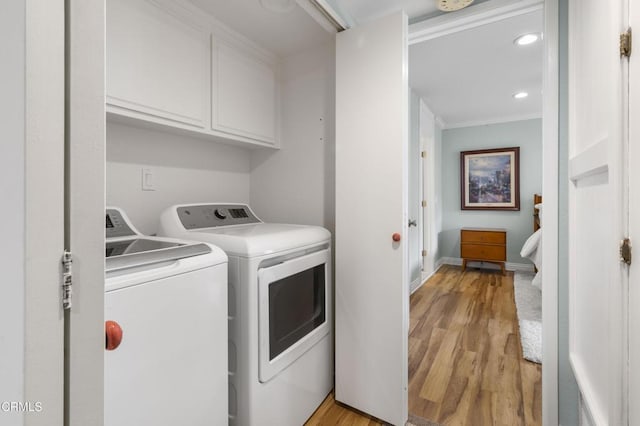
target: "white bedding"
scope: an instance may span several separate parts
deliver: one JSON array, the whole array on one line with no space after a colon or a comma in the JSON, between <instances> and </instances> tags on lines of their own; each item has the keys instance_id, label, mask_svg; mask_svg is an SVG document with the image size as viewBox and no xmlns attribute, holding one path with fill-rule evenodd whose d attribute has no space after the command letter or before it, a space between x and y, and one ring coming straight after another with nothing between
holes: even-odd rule
<instances>
[{"instance_id":1,"label":"white bedding","mask_svg":"<svg viewBox=\"0 0 640 426\"><path fill-rule=\"evenodd\" d=\"M520 255L531 260L537 268L537 273L533 279L532 284L541 290L542 282L542 243L541 235L542 229L539 229L531 235L526 241L522 248Z\"/></svg>"}]
</instances>

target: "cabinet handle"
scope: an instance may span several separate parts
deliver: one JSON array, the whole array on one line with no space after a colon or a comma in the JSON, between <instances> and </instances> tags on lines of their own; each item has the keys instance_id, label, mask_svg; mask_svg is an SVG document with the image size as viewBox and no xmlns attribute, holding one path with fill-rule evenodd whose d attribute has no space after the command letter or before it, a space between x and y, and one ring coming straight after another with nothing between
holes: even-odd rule
<instances>
[{"instance_id":1,"label":"cabinet handle","mask_svg":"<svg viewBox=\"0 0 640 426\"><path fill-rule=\"evenodd\" d=\"M399 242L401 239L401 234L398 233L394 233L392 236L392 240L395 242Z\"/></svg>"}]
</instances>

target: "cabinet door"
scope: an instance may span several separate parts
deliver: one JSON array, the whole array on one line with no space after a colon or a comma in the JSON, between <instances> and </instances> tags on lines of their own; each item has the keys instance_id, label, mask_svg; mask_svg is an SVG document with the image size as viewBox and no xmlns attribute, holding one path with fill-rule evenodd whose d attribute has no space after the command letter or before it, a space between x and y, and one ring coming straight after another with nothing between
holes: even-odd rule
<instances>
[{"instance_id":1,"label":"cabinet door","mask_svg":"<svg viewBox=\"0 0 640 426\"><path fill-rule=\"evenodd\" d=\"M157 117L203 128L208 126L205 121L209 96L209 39L208 32L197 28L161 9L152 2L145 0L107 0L107 103L128 112L141 113L143 119Z\"/></svg>"},{"instance_id":2,"label":"cabinet door","mask_svg":"<svg viewBox=\"0 0 640 426\"><path fill-rule=\"evenodd\" d=\"M239 135L272 143L276 142L276 112L277 108L276 85L276 75L274 67L259 59L218 41L214 41L213 70L213 105L212 118L213 128L220 131Z\"/></svg>"}]
</instances>

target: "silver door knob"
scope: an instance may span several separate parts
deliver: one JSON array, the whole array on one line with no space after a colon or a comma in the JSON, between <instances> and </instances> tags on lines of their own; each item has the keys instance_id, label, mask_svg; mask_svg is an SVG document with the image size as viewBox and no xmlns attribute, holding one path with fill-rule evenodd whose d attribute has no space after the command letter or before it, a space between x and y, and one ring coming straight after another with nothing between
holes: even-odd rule
<instances>
[{"instance_id":1,"label":"silver door knob","mask_svg":"<svg viewBox=\"0 0 640 426\"><path fill-rule=\"evenodd\" d=\"M412 220L410 219L408 223L409 228L410 227L413 226L417 226L417 222L416 220Z\"/></svg>"}]
</instances>

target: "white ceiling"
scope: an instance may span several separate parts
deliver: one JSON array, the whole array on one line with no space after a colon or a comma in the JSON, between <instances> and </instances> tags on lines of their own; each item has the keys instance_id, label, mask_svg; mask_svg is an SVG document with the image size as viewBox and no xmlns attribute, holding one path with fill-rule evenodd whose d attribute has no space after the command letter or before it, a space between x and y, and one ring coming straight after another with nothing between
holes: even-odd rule
<instances>
[{"instance_id":1,"label":"white ceiling","mask_svg":"<svg viewBox=\"0 0 640 426\"><path fill-rule=\"evenodd\" d=\"M298 5L294 4L291 11L284 13L273 12L262 7L260 0L189 0L193 4L212 15L218 20L230 28L242 34L254 42L281 57L286 57L300 52L310 47L331 41L334 36L326 31ZM283 4L283 1L273 1L274 5Z\"/></svg>"},{"instance_id":2,"label":"white ceiling","mask_svg":"<svg viewBox=\"0 0 640 426\"><path fill-rule=\"evenodd\" d=\"M543 26L543 15L541 10L503 20L479 27L409 46L409 81L411 88L423 98L434 114L442 119L446 127L457 127L482 123L499 122L540 116L542 109L542 71L543 49L540 41L528 46L517 46L512 42L517 36L531 32L541 33ZM513 99L512 94L525 90L530 96L521 100Z\"/></svg>"},{"instance_id":3,"label":"white ceiling","mask_svg":"<svg viewBox=\"0 0 640 426\"><path fill-rule=\"evenodd\" d=\"M542 12L538 11L412 45L409 50L409 82L413 90L423 98L435 114L443 120L446 128L488 122L506 121L541 115L542 55L542 43L517 48L513 43L514 37L527 32L542 32ZM219 21L281 57L286 57L322 43L332 42L334 35L326 31L296 3L288 13L276 13L262 7L261 2L271 1L276 5L286 4L287 0L188 0L198 7L216 17ZM401 9L407 12L412 23L422 20L426 17L443 14L436 9L436 0L326 0L347 16L347 20L359 24ZM522 90L529 91L529 97L519 101L512 99L512 93ZM475 0L470 9L479 4L492 0Z\"/></svg>"}]
</instances>

